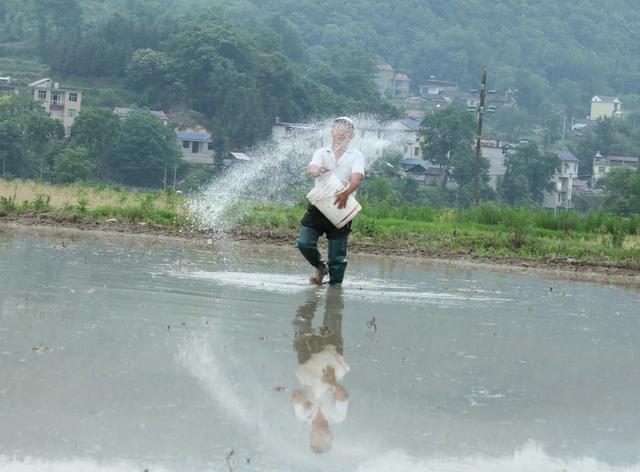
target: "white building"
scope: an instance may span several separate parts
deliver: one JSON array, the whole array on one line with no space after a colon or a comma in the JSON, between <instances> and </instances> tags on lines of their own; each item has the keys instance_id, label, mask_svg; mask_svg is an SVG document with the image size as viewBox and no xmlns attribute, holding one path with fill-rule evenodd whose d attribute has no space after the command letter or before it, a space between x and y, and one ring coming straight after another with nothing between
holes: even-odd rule
<instances>
[{"instance_id":1,"label":"white building","mask_svg":"<svg viewBox=\"0 0 640 472\"><path fill-rule=\"evenodd\" d=\"M497 190L498 178L504 176L506 171L506 165L505 161L508 154L517 150L515 145L504 141L488 139L481 139L481 156L489 162L489 185L493 190Z\"/></svg>"},{"instance_id":2,"label":"white building","mask_svg":"<svg viewBox=\"0 0 640 472\"><path fill-rule=\"evenodd\" d=\"M543 205L545 208L557 210L558 208L567 209L573 208L572 197L573 180L578 178L578 174L579 160L569 150L559 151L558 155L562 161L562 165L559 171L555 173L552 179L554 187L550 192L545 192Z\"/></svg>"}]
</instances>

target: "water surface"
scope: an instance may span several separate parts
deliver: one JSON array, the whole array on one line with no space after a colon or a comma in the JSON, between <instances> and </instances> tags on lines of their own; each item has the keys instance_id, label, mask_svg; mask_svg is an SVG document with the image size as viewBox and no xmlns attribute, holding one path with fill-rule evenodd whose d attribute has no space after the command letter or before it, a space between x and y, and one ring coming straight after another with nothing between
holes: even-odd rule
<instances>
[{"instance_id":1,"label":"water surface","mask_svg":"<svg viewBox=\"0 0 640 472\"><path fill-rule=\"evenodd\" d=\"M204 252L167 246L0 235L0 470L21 471L186 471L485 470L640 470L639 358L640 294L634 290L489 271L441 267L386 258L351 258L343 290L310 287L306 281L310 272L293 249L223 246ZM329 453L317 454L310 449L310 425L298 418L291 402L319 361L347 365L340 381L349 398L340 421L330 424L333 440Z\"/></svg>"}]
</instances>

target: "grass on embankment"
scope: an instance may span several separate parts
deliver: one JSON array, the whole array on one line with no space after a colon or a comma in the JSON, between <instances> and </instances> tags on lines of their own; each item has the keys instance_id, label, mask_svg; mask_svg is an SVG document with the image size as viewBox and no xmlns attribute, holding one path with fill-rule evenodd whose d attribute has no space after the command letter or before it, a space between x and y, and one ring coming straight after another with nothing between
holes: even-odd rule
<instances>
[{"instance_id":1,"label":"grass on embankment","mask_svg":"<svg viewBox=\"0 0 640 472\"><path fill-rule=\"evenodd\" d=\"M427 207L406 206L398 208L365 204L364 209L353 222L353 241L364 248L439 255L465 254L482 257L511 257L534 260L571 258L596 264L616 263L640 269L640 214L630 219L603 213L583 215L575 213L560 213L556 216L546 211L531 211L484 205L472 210L433 210ZM115 190L107 187L82 185L56 186L42 183L0 180L0 215L36 215L59 221L104 221L115 218L121 223L146 223L177 230L190 227L185 197L164 193L149 194ZM306 207L299 205L242 203L228 209L225 227L244 232L268 230L273 233L289 233L298 229Z\"/></svg>"},{"instance_id":2,"label":"grass on embankment","mask_svg":"<svg viewBox=\"0 0 640 472\"><path fill-rule=\"evenodd\" d=\"M5 181L0 179L0 215L44 215L58 220L85 221L105 221L114 218L123 223L148 223L170 228L178 228L185 227L187 223L184 197L166 193L140 193L116 190L105 186L91 186L80 184L60 186L30 181Z\"/></svg>"},{"instance_id":3,"label":"grass on embankment","mask_svg":"<svg viewBox=\"0 0 640 472\"><path fill-rule=\"evenodd\" d=\"M396 208L368 206L355 219L352 227L354 240L375 247L402 251L444 255L451 254L464 254L482 257L513 257L536 260L562 258L572 258L580 261L597 263L616 262L640 268L640 217L626 219L606 214L579 215L574 213L565 213L555 216L545 211L536 212L484 205L477 209L460 211L450 209L435 211L427 207L409 207ZM285 207L278 205L253 205L239 224L245 228L286 229L296 229L304 212L303 206Z\"/></svg>"}]
</instances>

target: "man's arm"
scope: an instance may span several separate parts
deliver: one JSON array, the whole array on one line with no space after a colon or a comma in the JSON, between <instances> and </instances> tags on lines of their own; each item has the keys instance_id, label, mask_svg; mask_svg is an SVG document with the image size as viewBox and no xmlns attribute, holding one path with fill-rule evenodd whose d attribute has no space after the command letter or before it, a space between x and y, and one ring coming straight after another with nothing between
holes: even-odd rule
<instances>
[{"instance_id":1,"label":"man's arm","mask_svg":"<svg viewBox=\"0 0 640 472\"><path fill-rule=\"evenodd\" d=\"M346 204L348 198L360 185L364 177L363 173L354 172L351 177L349 187L343 192L338 195L333 203L340 209L345 208Z\"/></svg>"}]
</instances>

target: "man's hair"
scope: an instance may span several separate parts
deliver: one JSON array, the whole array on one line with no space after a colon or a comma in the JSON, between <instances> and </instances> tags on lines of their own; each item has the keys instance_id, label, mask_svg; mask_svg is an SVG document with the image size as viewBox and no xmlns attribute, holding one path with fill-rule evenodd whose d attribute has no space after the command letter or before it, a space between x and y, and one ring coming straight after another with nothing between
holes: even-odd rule
<instances>
[{"instance_id":1,"label":"man's hair","mask_svg":"<svg viewBox=\"0 0 640 472\"><path fill-rule=\"evenodd\" d=\"M354 122L349 118L345 116L341 117L339 117L335 119L333 123L333 127L345 128L351 130L355 129L354 128Z\"/></svg>"}]
</instances>

